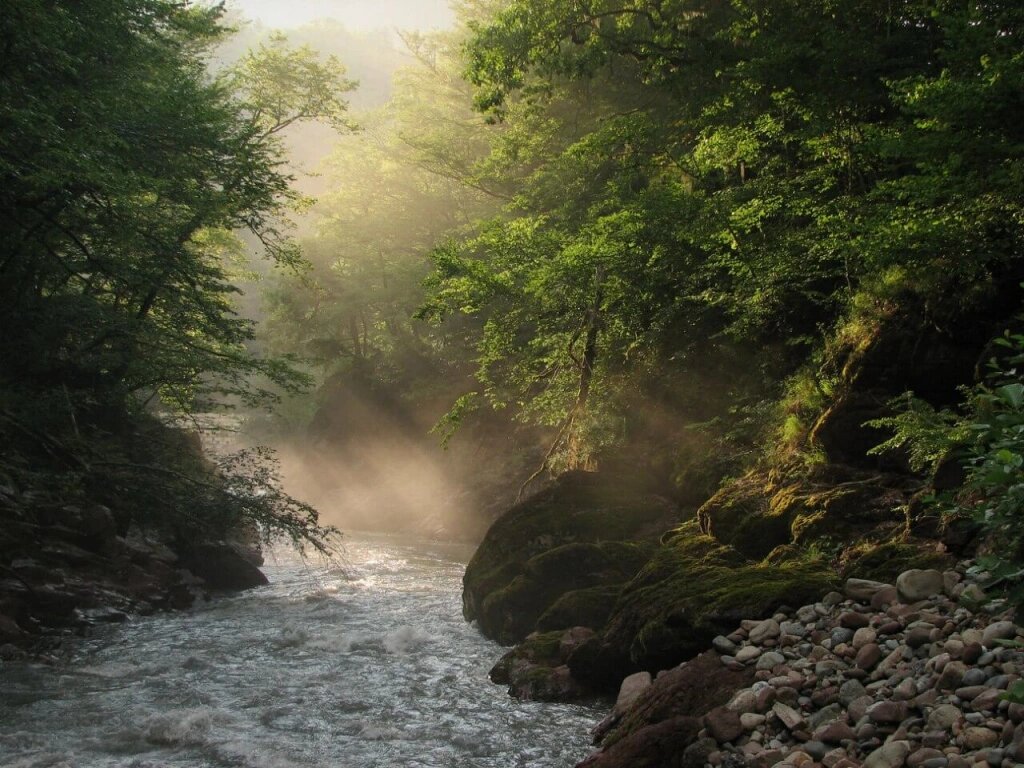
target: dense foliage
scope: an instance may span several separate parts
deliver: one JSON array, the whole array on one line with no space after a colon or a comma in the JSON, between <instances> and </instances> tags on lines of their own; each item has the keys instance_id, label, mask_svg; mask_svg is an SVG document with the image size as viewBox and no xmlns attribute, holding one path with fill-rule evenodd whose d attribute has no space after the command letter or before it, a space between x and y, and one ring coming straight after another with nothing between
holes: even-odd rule
<instances>
[{"instance_id":1,"label":"dense foliage","mask_svg":"<svg viewBox=\"0 0 1024 768\"><path fill-rule=\"evenodd\" d=\"M0 386L6 475L30 455L33 471L47 455L57 470L75 472L94 483L111 452L124 451L129 435L138 431L142 412L156 406L187 414L228 396L255 403L270 386L291 387L303 381L284 361L251 356L252 324L234 315L227 261L240 247L235 230L251 232L278 263L295 264L298 253L285 234L284 215L299 200L283 162L281 132L296 121L314 119L341 122L346 106L341 94L352 87L335 61L322 61L309 49L291 50L275 39L214 77L206 67L210 50L224 36L220 8L162 0L92 0L82 3L17 0L6 5L0 28L5 63L0 78ZM316 535L315 516L304 515L298 528L283 508L283 527ZM161 472L149 466L132 481L146 486ZM207 471L191 477L208 483L217 476ZM129 465L116 461L122 475Z\"/></svg>"},{"instance_id":2,"label":"dense foliage","mask_svg":"<svg viewBox=\"0 0 1024 768\"><path fill-rule=\"evenodd\" d=\"M877 448L876 452L907 448L916 467L934 472L945 463L961 464L966 471L963 485L933 500L946 515L966 517L978 523L987 535L986 552L980 561L997 580L1007 579L1019 584L1024 578L1024 528L1021 524L1021 513L1024 508L1024 335L1008 331L993 344L998 353L990 359L985 380L966 390L963 410L936 409L908 393L906 406L895 416L879 420L880 426L891 427L895 435Z\"/></svg>"},{"instance_id":3,"label":"dense foliage","mask_svg":"<svg viewBox=\"0 0 1024 768\"><path fill-rule=\"evenodd\" d=\"M812 423L836 396L845 356L865 346L892 319L915 313L921 326L951 335L965 312L977 313L1021 279L1024 11L1014 2L953 3L942 0L766 2L513 0L462 4L460 31L444 38L407 40L418 60L402 77L372 139L339 150L334 197L324 202L312 279L279 287L275 336L320 350L329 368L370 356L379 377L406 383L413 398L441 374L459 396L445 424L452 426L483 405L550 429L547 468L591 465L612 447L660 437L650 454L675 447L719 461L716 473L740 471L765 444L780 443L813 456ZM433 262L424 297L420 283L427 253ZM407 319L413 304L429 328ZM475 369L471 385L459 375Z\"/></svg>"},{"instance_id":4,"label":"dense foliage","mask_svg":"<svg viewBox=\"0 0 1024 768\"><path fill-rule=\"evenodd\" d=\"M475 30L466 50L479 107L502 119L515 121L517 109L551 114L569 104L593 120L576 137L538 161L510 215L479 238L439 252L437 301L451 311L480 311L488 317L480 343L483 384L496 404L517 398L553 422L576 423L591 390L610 394L618 372L652 354L671 359L708 353L704 340L724 336L786 346L794 363L808 357L825 331L851 308L884 304L904 290L924 294L933 307L955 292L965 302L989 289L1020 256L1021 65L1020 41L1024 16L1016 3L648 3L558 3L518 0Z\"/></svg>"}]
</instances>

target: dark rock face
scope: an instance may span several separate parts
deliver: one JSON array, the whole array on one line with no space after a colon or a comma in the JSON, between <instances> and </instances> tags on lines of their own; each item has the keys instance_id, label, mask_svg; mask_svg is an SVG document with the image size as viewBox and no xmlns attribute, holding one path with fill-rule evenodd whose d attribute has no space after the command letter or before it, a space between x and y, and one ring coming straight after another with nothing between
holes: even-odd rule
<instances>
[{"instance_id":1,"label":"dark rock face","mask_svg":"<svg viewBox=\"0 0 1024 768\"><path fill-rule=\"evenodd\" d=\"M251 555L234 544L222 543L206 543L197 545L182 555L181 564L204 582L210 590L242 590L264 585L268 583L267 578L253 562Z\"/></svg>"},{"instance_id":2,"label":"dark rock face","mask_svg":"<svg viewBox=\"0 0 1024 768\"><path fill-rule=\"evenodd\" d=\"M647 726L631 734L604 751L596 753L579 764L578 768L689 768L703 767L703 759L684 760L688 747L692 745L701 727L701 719L694 717L678 717Z\"/></svg>"},{"instance_id":3,"label":"dark rock face","mask_svg":"<svg viewBox=\"0 0 1024 768\"><path fill-rule=\"evenodd\" d=\"M187 563L153 532L147 533L133 525L119 532L115 517L107 507L63 505L43 495L6 489L0 496L0 517L3 521L3 547L0 551L0 644L10 645L13 655L26 648L42 651L58 643L62 635L87 631L93 625L125 621L130 614L187 607L194 601L199 581L183 569ZM267 582L252 560L259 555L248 550L240 541L231 544L203 545L192 550L188 564L210 589L243 589Z\"/></svg>"},{"instance_id":4,"label":"dark rock face","mask_svg":"<svg viewBox=\"0 0 1024 768\"><path fill-rule=\"evenodd\" d=\"M634 489L629 481L585 472L570 472L558 479L553 485L510 509L492 525L465 572L462 610L468 620L477 620L483 634L505 643L519 640L536 629L555 630L602 619L614 602L616 589L635 575L648 559L661 532L679 521L679 510L667 499Z\"/></svg>"},{"instance_id":5,"label":"dark rock face","mask_svg":"<svg viewBox=\"0 0 1024 768\"><path fill-rule=\"evenodd\" d=\"M728 702L735 692L752 684L755 671L750 667L735 671L724 666L717 652L709 651L698 656L686 664L661 674L617 722L605 726L602 743L603 749L580 764L580 768L617 768L621 766L676 766L703 765L703 757L698 761L697 736L702 727L722 727L732 735L738 724L738 717L730 713L724 714L718 709ZM708 723L704 716L714 712L719 714L714 723Z\"/></svg>"},{"instance_id":6,"label":"dark rock face","mask_svg":"<svg viewBox=\"0 0 1024 768\"><path fill-rule=\"evenodd\" d=\"M925 306L925 297L907 295L900 298L901 311L875 320L876 326L835 354L838 386L831 405L820 415L811 432L810 441L823 450L830 462L876 469L897 457L868 456L867 451L889 436L883 431L866 425L868 421L892 414L887 402L908 391L937 407L960 402L959 387L973 382L989 341L1011 323L1020 306L1019 278L1015 277L993 287L992 294L981 300L948 303L945 308ZM932 315L937 308L948 315L939 319Z\"/></svg>"}]
</instances>

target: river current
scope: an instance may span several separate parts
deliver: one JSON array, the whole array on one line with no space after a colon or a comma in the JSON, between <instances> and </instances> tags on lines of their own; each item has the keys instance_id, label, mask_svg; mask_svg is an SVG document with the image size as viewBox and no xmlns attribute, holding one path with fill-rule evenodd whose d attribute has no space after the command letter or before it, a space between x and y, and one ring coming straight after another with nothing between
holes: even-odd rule
<instances>
[{"instance_id":1,"label":"river current","mask_svg":"<svg viewBox=\"0 0 1024 768\"><path fill-rule=\"evenodd\" d=\"M349 537L341 562L321 563L278 552L264 569L271 581L269 586L214 600L187 611L135 619L74 643L60 664L4 663L0 668L0 765L13 768L405 768L565 768L588 753L588 730L604 713L595 707L515 701L487 679L487 671L503 650L461 619L461 577L470 549L459 545L406 541L384 536Z\"/></svg>"}]
</instances>

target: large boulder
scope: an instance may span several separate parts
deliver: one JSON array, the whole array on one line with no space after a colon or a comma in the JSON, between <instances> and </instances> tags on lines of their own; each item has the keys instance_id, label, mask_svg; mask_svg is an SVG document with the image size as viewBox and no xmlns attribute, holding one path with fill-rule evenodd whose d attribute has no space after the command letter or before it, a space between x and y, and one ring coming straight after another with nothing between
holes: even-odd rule
<instances>
[{"instance_id":1,"label":"large boulder","mask_svg":"<svg viewBox=\"0 0 1024 768\"><path fill-rule=\"evenodd\" d=\"M769 616L780 606L807 603L832 589L839 582L836 573L820 560L801 558L774 564L747 560L738 551L701 532L694 520L673 531L648 563L624 589L601 637L577 650L568 661L575 676L596 687L607 688L635 669L661 670L679 664L707 647L714 636L730 632L741 619Z\"/></svg>"},{"instance_id":2,"label":"large boulder","mask_svg":"<svg viewBox=\"0 0 1024 768\"><path fill-rule=\"evenodd\" d=\"M778 547L792 544L801 547L829 548L840 542L853 542L869 532L905 527L906 521L903 510L921 484L900 475L864 471L846 465L821 464L785 477L783 473L752 472L727 484L697 511L701 532L735 549L747 558L758 559L766 557Z\"/></svg>"},{"instance_id":3,"label":"large boulder","mask_svg":"<svg viewBox=\"0 0 1024 768\"><path fill-rule=\"evenodd\" d=\"M606 723L600 735L602 750L592 755L580 764L580 768L609 768L647 766L690 765L686 758L688 748L695 744L705 716L728 702L735 692L753 683L754 672L751 666L735 672L723 665L717 652L709 651L660 675L621 716ZM703 760L692 760L694 767L703 766Z\"/></svg>"},{"instance_id":4,"label":"large boulder","mask_svg":"<svg viewBox=\"0 0 1024 768\"><path fill-rule=\"evenodd\" d=\"M578 471L562 475L551 486L511 508L492 525L467 568L464 578L463 611L467 620L477 620L483 634L505 643L518 641L536 629L555 630L589 622L603 621L619 587L631 579L648 560L661 533L678 522L680 514L673 502L634 486L628 479Z\"/></svg>"}]
</instances>

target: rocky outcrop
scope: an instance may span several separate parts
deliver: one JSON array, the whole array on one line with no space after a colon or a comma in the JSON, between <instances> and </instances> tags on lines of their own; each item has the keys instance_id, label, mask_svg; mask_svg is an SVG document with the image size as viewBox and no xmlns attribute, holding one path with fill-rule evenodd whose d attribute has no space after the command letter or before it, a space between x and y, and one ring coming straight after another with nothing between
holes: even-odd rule
<instances>
[{"instance_id":1,"label":"rocky outcrop","mask_svg":"<svg viewBox=\"0 0 1024 768\"><path fill-rule=\"evenodd\" d=\"M233 542L208 542L195 545L182 552L181 565L204 582L205 586L210 590L223 591L243 590L268 584L268 580L255 564L252 550L244 548Z\"/></svg>"},{"instance_id":2,"label":"rocky outcrop","mask_svg":"<svg viewBox=\"0 0 1024 768\"><path fill-rule=\"evenodd\" d=\"M768 615L781 605L808 599L828 589L836 577L823 563L805 560L775 565L749 561L734 549L700 532L693 521L674 530L636 577L625 588L601 636L572 656L568 663L574 674L591 685L605 688L616 685L623 672L644 669L654 671L676 665L705 649L712 638L745 616Z\"/></svg>"},{"instance_id":3,"label":"rocky outcrop","mask_svg":"<svg viewBox=\"0 0 1024 768\"><path fill-rule=\"evenodd\" d=\"M680 512L673 503L659 496L638 491L629 481L582 471L567 473L544 490L511 508L492 525L468 566L464 577L463 612L467 619L477 621L483 634L506 643L518 641L538 628L551 631L602 620L614 603L618 590L638 572L654 551L659 534L679 521Z\"/></svg>"},{"instance_id":4,"label":"rocky outcrop","mask_svg":"<svg viewBox=\"0 0 1024 768\"><path fill-rule=\"evenodd\" d=\"M610 692L630 673L669 668L701 652L714 636L727 632L740 618L766 618L779 608L805 602L825 592L850 575L887 580L906 567L946 568L954 561L932 540L908 538L907 514L901 509L919 485L902 478L827 465L792 475L751 473L729 484L700 508L698 516L662 534L657 546L650 541L656 526L678 514L657 497L638 497L627 486L596 474L568 474L546 491L513 508L494 525L466 571L463 610L487 634L503 642L514 642L534 631L552 632L583 625L596 631L593 636L554 666L566 666L583 689Z\"/></svg>"},{"instance_id":5,"label":"rocky outcrop","mask_svg":"<svg viewBox=\"0 0 1024 768\"><path fill-rule=\"evenodd\" d=\"M573 677L567 665L568 659L581 644L587 642L595 633L587 627L576 627L568 630L543 633L533 633L507 653L494 666L489 673L492 682L509 686L509 694L521 700L550 701L565 701L593 697L595 692Z\"/></svg>"},{"instance_id":6,"label":"rocky outcrop","mask_svg":"<svg viewBox=\"0 0 1024 768\"><path fill-rule=\"evenodd\" d=\"M112 511L101 505L63 504L57 494L17 491L8 485L0 488L0 624L0 657L21 656L25 651L44 652L58 644L64 635L84 632L97 624L124 621L132 614L187 607L206 589L243 589L267 582L253 561L259 553L242 544L243 536L229 543L207 543L176 551L156 533L131 525L122 532Z\"/></svg>"},{"instance_id":7,"label":"rocky outcrop","mask_svg":"<svg viewBox=\"0 0 1024 768\"><path fill-rule=\"evenodd\" d=\"M920 569L899 575L896 585L859 579L848 580L843 593L831 592L818 602L780 611L766 619L741 621L730 633L713 638L714 649L663 674L621 715L614 714L599 731L602 749L580 764L580 768L609 768L628 765L693 766L797 766L835 768L968 768L973 765L1014 767L1024 762L1024 707L1005 700L1004 694L1024 673L1024 652L1002 643L1022 640L1021 631L1001 600L989 601L962 568L943 572Z\"/></svg>"}]
</instances>

